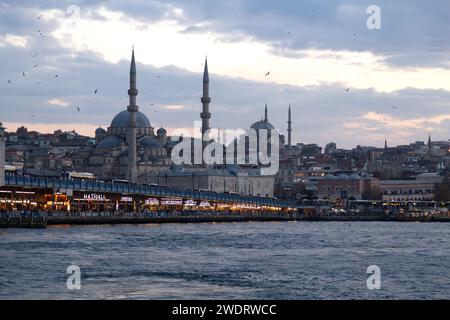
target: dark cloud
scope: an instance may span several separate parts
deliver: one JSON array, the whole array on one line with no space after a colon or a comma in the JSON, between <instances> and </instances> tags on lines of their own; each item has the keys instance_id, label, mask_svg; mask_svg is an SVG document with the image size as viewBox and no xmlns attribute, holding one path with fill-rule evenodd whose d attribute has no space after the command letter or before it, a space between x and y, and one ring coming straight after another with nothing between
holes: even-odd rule
<instances>
[{"instance_id":1,"label":"dark cloud","mask_svg":"<svg viewBox=\"0 0 450 320\"><path fill-rule=\"evenodd\" d=\"M1 36L9 33L28 37L29 46L25 48L8 46L0 47L0 97L1 121L15 122L108 124L114 115L124 109L128 102L127 96L129 61L123 60L115 64L109 63L88 52L72 52L62 48L49 36L40 38L37 29L47 36L55 27L52 23L35 20L42 10L54 8L62 10L74 4L93 13L101 6L120 11L142 21L152 21L169 17L182 21L186 32L203 32L213 30L222 32L225 38L235 39L245 35L269 42L275 54L293 56L296 49L317 48L324 49L370 51L387 55L389 63L404 66L448 66L449 29L445 13L450 6L445 1L434 1L433 6L420 1L377 1L382 8L383 30L371 32L365 28L366 19L365 8L373 1L175 1L135 1L41 1L37 7L35 1L9 2L0 13ZM246 128L262 117L264 104L268 102L270 121L285 133L288 103L292 105L295 141L324 143L334 139L339 145L371 144L374 138L387 136L395 141L396 130L362 118L370 111L405 120L447 114L450 106L450 93L443 90L429 90L407 89L391 93L379 93L372 90L351 90L335 85L300 87L256 82L217 76L214 72L214 62L210 61L212 125L223 128ZM138 104L154 126L177 127L189 127L200 118L201 70L196 74L174 67L158 68L150 66L138 65ZM447 139L449 132L443 121L436 129L437 138ZM420 128L410 132L409 140L423 139L426 134ZM70 104L66 107L49 105L50 99L62 99ZM166 105L182 105L187 107L179 110L167 110ZM361 128L349 130L347 123L361 123ZM173 8L183 8L183 16L173 15ZM75 106L82 110L76 113ZM99 94L92 94L96 88Z\"/></svg>"}]
</instances>

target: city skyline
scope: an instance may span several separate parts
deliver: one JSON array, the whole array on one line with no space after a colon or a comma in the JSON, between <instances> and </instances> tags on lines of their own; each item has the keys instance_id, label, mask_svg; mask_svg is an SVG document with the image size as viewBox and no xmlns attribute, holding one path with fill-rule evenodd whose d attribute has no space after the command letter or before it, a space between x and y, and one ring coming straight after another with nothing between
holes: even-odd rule
<instances>
[{"instance_id":1,"label":"city skyline","mask_svg":"<svg viewBox=\"0 0 450 320\"><path fill-rule=\"evenodd\" d=\"M130 47L134 44L138 53L140 93L138 104L142 112L148 116L154 127L164 126L170 134L174 129L192 128L201 110L201 81L204 57L208 55L211 84L211 126L217 128L246 128L263 115L264 103L268 103L271 123L286 136L288 105L292 108L293 142L314 143L324 146L332 140L345 149L360 145L383 146L386 137L390 145L408 144L417 140L426 141L429 132L434 140L448 140L450 115L446 111L450 101L449 86L444 80L450 78L448 60L445 55L449 43L433 34L437 28L447 28L439 12L433 10L418 23L408 26L422 30L417 35L407 37L400 10L405 6L381 2L383 29L369 31L366 26L366 4L356 4L351 1L339 5L304 2L300 4L284 4L275 8L271 2L262 4L233 2L221 5L213 4L209 15L203 9L196 13L196 3L165 3L136 1L129 7L114 2L91 4L80 2L73 6L69 3L41 2L40 7L23 4L19 6L4 2L0 11L5 32L0 37L0 53L3 60L12 62L2 65L1 88L3 106L12 106L1 120L9 132L22 125L39 131L72 130L92 136L97 126L108 127L110 115L123 109L127 105L126 82ZM420 1L408 4L409 11L422 14ZM418 40L428 44L424 50L418 51L411 40ZM105 37L101 30L112 30ZM287 19L284 25L277 24L281 19Z\"/></svg>"}]
</instances>

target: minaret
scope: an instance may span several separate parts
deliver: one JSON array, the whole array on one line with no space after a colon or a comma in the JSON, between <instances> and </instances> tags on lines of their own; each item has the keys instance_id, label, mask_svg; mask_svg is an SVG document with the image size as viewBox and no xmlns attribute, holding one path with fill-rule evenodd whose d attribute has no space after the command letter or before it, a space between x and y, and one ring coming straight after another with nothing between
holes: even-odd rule
<instances>
[{"instance_id":1,"label":"minaret","mask_svg":"<svg viewBox=\"0 0 450 320\"><path fill-rule=\"evenodd\" d=\"M264 121L267 122L268 122L268 113L267 102L265 105L265 110Z\"/></svg>"},{"instance_id":2,"label":"minaret","mask_svg":"<svg viewBox=\"0 0 450 320\"><path fill-rule=\"evenodd\" d=\"M202 121L202 126L201 130L202 134L202 138L205 133L210 129L209 120L211 118L211 114L209 111L209 105L211 101L211 99L209 96L209 74L208 69L207 58L205 58L205 62L203 78L203 96L201 97L202 107L202 113L200 114ZM203 141L202 145L204 150L208 143L208 141Z\"/></svg>"},{"instance_id":3,"label":"minaret","mask_svg":"<svg viewBox=\"0 0 450 320\"><path fill-rule=\"evenodd\" d=\"M384 149L386 152L387 148L388 150L387 139L385 139Z\"/></svg>"},{"instance_id":4,"label":"minaret","mask_svg":"<svg viewBox=\"0 0 450 320\"><path fill-rule=\"evenodd\" d=\"M133 46L130 73L130 87L128 91L129 99L129 104L127 108L129 115L129 119L127 136L128 152L128 162L127 179L132 182L136 182L138 173L137 166L137 156L136 133L137 123L136 118L138 110L138 106L136 104L136 97L138 93L136 86L136 70L134 52L134 48Z\"/></svg>"},{"instance_id":5,"label":"minaret","mask_svg":"<svg viewBox=\"0 0 450 320\"><path fill-rule=\"evenodd\" d=\"M431 133L429 133L428 142L427 144L428 148L428 152L430 155L432 146L431 137Z\"/></svg>"},{"instance_id":6,"label":"minaret","mask_svg":"<svg viewBox=\"0 0 450 320\"><path fill-rule=\"evenodd\" d=\"M291 107L289 103L288 116L288 130L287 128L288 136L288 148L291 148L291 136L292 130L291 123L292 125L291 116Z\"/></svg>"}]
</instances>

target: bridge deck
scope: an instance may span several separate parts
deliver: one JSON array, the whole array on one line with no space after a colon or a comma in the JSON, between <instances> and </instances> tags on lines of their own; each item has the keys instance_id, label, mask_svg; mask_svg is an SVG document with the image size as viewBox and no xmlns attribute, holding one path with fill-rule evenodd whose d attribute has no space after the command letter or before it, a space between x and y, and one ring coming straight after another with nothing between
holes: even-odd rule
<instances>
[{"instance_id":1,"label":"bridge deck","mask_svg":"<svg viewBox=\"0 0 450 320\"><path fill-rule=\"evenodd\" d=\"M142 195L153 197L177 197L200 200L229 202L236 203L287 208L299 208L299 206L292 202L268 198L247 196L243 196L234 194L227 194L203 191L184 190L160 186L141 185L137 184L115 183L101 181L97 180L91 181L84 181L65 179L31 177L12 175L7 175L5 181L5 186L18 187L47 188L59 191L62 190L72 190L94 192L124 193Z\"/></svg>"}]
</instances>

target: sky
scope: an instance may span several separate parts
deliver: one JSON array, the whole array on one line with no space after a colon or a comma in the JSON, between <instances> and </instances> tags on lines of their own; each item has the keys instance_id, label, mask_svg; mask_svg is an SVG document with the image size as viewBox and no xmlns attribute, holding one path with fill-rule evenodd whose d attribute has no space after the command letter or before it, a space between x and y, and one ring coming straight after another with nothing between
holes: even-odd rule
<instances>
[{"instance_id":1,"label":"sky","mask_svg":"<svg viewBox=\"0 0 450 320\"><path fill-rule=\"evenodd\" d=\"M135 47L138 77L138 106L146 114L154 128L165 127L170 133L177 129L194 127L194 121L200 120L203 64L207 55L210 75L211 127L225 129L245 129L263 117L265 103L269 104L269 121L282 133L286 134L288 105L292 108L293 142L325 144L332 141L342 148L351 148L357 145L383 146L386 138L390 146L428 139L429 132L434 140L448 140L450 131L450 2L437 0L431 4L418 0L379 1L351 0L238 0L216 1L207 0L153 1L136 0L86 1L0 1L0 120L9 131L23 125L46 133L57 129L72 130L92 136L96 127L108 127L114 115L126 108L131 48ZM369 29L367 22L373 14L366 9L375 4L380 10L380 29Z\"/></svg>"}]
</instances>

